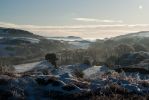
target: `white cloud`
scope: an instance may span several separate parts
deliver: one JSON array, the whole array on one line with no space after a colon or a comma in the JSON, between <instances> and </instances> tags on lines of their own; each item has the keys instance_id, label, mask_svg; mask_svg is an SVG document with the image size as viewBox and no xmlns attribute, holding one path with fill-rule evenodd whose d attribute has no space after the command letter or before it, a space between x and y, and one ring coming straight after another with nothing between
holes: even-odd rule
<instances>
[{"instance_id":1,"label":"white cloud","mask_svg":"<svg viewBox=\"0 0 149 100\"><path fill-rule=\"evenodd\" d=\"M10 23L0 22L0 27L16 28L21 29L27 30L39 35L46 36L70 36L70 35L83 37L86 38L98 38L111 37L121 35L125 33L141 31L149 31L149 24L114 24L104 25L100 24L90 25L81 25L65 26L47 26L31 25L22 25Z\"/></svg>"},{"instance_id":2,"label":"white cloud","mask_svg":"<svg viewBox=\"0 0 149 100\"><path fill-rule=\"evenodd\" d=\"M0 27L7 27L12 28L10 27L15 28L19 28L19 25L18 25L11 23L4 22L0 22Z\"/></svg>"},{"instance_id":3,"label":"white cloud","mask_svg":"<svg viewBox=\"0 0 149 100\"><path fill-rule=\"evenodd\" d=\"M0 22L0 27L5 27L14 28L29 29L42 29L40 30L44 29L42 30L47 29L79 29L92 28L90 29L99 28L116 28L123 27L127 28L134 27L149 27L149 24L108 24L104 25L100 24L90 25L75 25L65 26L67 25L61 26L47 26L33 25L22 25L10 23L4 22Z\"/></svg>"},{"instance_id":4,"label":"white cloud","mask_svg":"<svg viewBox=\"0 0 149 100\"><path fill-rule=\"evenodd\" d=\"M103 20L90 18L72 18L77 21L90 22L95 22L108 23L123 23L123 21L121 20Z\"/></svg>"},{"instance_id":5,"label":"white cloud","mask_svg":"<svg viewBox=\"0 0 149 100\"><path fill-rule=\"evenodd\" d=\"M74 18L74 20L87 22L97 22L98 20L97 19L85 18Z\"/></svg>"}]
</instances>

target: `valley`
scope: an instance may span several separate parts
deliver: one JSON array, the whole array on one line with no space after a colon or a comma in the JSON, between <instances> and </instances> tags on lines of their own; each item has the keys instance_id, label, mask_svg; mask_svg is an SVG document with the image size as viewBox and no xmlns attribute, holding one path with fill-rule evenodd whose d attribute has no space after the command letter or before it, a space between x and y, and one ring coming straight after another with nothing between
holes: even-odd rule
<instances>
[{"instance_id":1,"label":"valley","mask_svg":"<svg viewBox=\"0 0 149 100\"><path fill-rule=\"evenodd\" d=\"M46 100L53 99L59 99L63 100L69 99L73 97L74 100L86 100L87 98L92 99L96 97L99 98L109 98L109 96L113 96L112 99L124 98L125 95L129 96L133 99L136 97L140 98L140 99L144 97L147 98L149 93L149 41L148 32L142 32L124 35L108 39L104 39L102 40L98 39L94 41L85 40L79 37L70 36L68 37L44 37L36 35L27 31L22 30L14 29L1 28L0 35L0 72L1 70L0 79L0 86L5 88L0 88L1 92L0 93L1 94L0 98L5 99L14 97L17 99L26 99L30 100L35 99L42 99Z\"/></svg>"}]
</instances>

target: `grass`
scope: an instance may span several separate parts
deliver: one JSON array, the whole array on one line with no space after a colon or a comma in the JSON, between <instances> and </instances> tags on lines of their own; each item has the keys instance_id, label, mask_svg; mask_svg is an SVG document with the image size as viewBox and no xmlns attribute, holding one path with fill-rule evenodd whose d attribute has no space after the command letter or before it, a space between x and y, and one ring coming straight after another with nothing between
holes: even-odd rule
<instances>
[{"instance_id":1,"label":"grass","mask_svg":"<svg viewBox=\"0 0 149 100\"><path fill-rule=\"evenodd\" d=\"M47 92L46 93L47 98L52 98L55 100L70 100L68 99L75 100L148 100L149 98L149 96L147 95L138 95L134 93L130 93L125 89L119 85L115 83L108 83L108 87L104 88L101 87L99 90L98 87L96 91L92 90L92 91L79 92L74 94L69 93L67 94L63 92L59 91L55 91ZM11 88L5 88L5 90L1 90L0 88L0 98L1 100L5 99L6 100L9 98L18 98L24 100L26 96L23 89L22 90L21 85L19 88L16 84L17 88L11 87L12 90L9 89ZM40 78L30 76L28 77L36 81L38 85L38 87L36 87L36 91L32 91L35 92L40 91L40 89L38 90L39 87L43 87L49 84L53 85L54 88L54 86L58 86L61 84L60 80L59 80L55 77L51 77L51 76ZM73 91L76 88L75 85L83 89L88 88L89 88L89 84L85 83L82 78L82 81L76 81L71 83L64 86L62 86L62 89L69 92ZM12 82L9 81L17 79L20 77L16 78L10 77L8 75L8 78L4 77L1 77L0 80L0 86L6 86ZM139 81L139 84L145 87L148 87L149 85L149 83L146 81ZM23 97L19 97L20 94ZM22 75L20 78L23 79ZM22 93L18 91L20 91L21 89ZM15 86L15 84L11 85L14 86ZM6 91L7 90L9 91Z\"/></svg>"}]
</instances>

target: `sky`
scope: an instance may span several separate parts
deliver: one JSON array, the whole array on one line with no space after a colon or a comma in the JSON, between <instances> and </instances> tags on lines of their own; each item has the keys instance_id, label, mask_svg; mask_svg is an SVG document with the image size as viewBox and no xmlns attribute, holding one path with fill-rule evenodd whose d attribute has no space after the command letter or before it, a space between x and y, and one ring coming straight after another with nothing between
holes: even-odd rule
<instances>
[{"instance_id":1,"label":"sky","mask_svg":"<svg viewBox=\"0 0 149 100\"><path fill-rule=\"evenodd\" d=\"M0 0L0 27L9 27L23 29L33 32L40 35L47 36L70 36L70 35L83 37L84 38L103 38L112 37L128 33L140 31L148 31L149 29L149 19L148 21L149 15L148 11L149 9L149 0Z\"/></svg>"}]
</instances>

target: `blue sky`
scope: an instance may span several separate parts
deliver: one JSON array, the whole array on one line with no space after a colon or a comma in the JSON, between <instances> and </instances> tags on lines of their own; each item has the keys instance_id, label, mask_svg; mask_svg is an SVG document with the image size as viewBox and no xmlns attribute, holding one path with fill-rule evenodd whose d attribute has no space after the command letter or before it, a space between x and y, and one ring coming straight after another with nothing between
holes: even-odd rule
<instances>
[{"instance_id":1,"label":"blue sky","mask_svg":"<svg viewBox=\"0 0 149 100\"><path fill-rule=\"evenodd\" d=\"M45 34L51 35L51 31L57 33L57 35L69 35L70 33L75 35L79 35L79 33L83 35L83 33L90 32L89 35L102 32L103 31L103 26L104 24L104 30L106 25L110 33L111 29L111 35L112 33L114 37L114 30L115 32L116 30L115 35L120 35L118 34L134 31L139 31L146 30L148 26L149 22L148 17L149 19L149 14L148 12L149 8L148 3L149 5L149 0L0 0L0 26L6 26L10 27L10 26L18 28L22 28L30 30L39 33L37 34L42 34L47 33ZM132 28L130 30L129 26L136 26ZM92 29L89 30L88 27ZM122 28L119 26L123 26ZM101 28L102 25L102 30ZM45 30L46 27L46 32ZM109 28L110 25L110 29Z\"/></svg>"}]
</instances>

